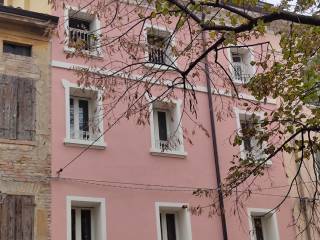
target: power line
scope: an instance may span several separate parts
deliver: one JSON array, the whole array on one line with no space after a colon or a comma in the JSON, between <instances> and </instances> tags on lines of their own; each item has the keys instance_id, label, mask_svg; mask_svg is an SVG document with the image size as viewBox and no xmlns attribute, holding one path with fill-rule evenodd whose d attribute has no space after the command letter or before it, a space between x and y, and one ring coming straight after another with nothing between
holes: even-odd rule
<instances>
[{"instance_id":1,"label":"power line","mask_svg":"<svg viewBox=\"0 0 320 240\"><path fill-rule=\"evenodd\" d=\"M151 191L157 191L180 192L193 192L200 189L204 189L210 191L217 191L217 188L192 187L186 186L165 185L157 184L148 184L129 182L123 182L102 180L82 179L77 178L55 177L39 177L34 179L34 181L30 180L5 179L0 179L0 181L8 182L29 183L41 183L45 182L46 183L51 180L61 180L70 181L78 183L82 183L104 187L108 187L115 188L136 190ZM269 187L263 188L257 188L253 190L233 190L234 193L238 192L243 193L250 192L250 194L255 195L265 196L272 197L279 197L283 198L285 197L293 199L302 199L302 198L311 200L320 201L319 197L314 199L312 198L295 196L289 195L285 195L269 193L257 192L258 191L288 187L290 185L280 185L278 186ZM309 181L308 183L313 183L316 181Z\"/></svg>"}]
</instances>

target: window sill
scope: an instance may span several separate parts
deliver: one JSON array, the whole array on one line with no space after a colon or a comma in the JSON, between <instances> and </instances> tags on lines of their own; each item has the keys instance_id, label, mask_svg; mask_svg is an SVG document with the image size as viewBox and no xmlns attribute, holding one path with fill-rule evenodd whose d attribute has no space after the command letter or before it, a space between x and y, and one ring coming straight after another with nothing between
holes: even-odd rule
<instances>
[{"instance_id":1,"label":"window sill","mask_svg":"<svg viewBox=\"0 0 320 240\"><path fill-rule=\"evenodd\" d=\"M186 152L174 151L162 151L158 149L150 149L150 154L154 156L172 157L177 158L186 158L187 154Z\"/></svg>"},{"instance_id":2,"label":"window sill","mask_svg":"<svg viewBox=\"0 0 320 240\"><path fill-rule=\"evenodd\" d=\"M144 66L148 68L151 68L156 69L162 71L175 71L174 67L161 65L161 64L148 63L144 63Z\"/></svg>"},{"instance_id":3,"label":"window sill","mask_svg":"<svg viewBox=\"0 0 320 240\"><path fill-rule=\"evenodd\" d=\"M96 59L103 60L103 58L101 54L99 53L87 50L83 50L83 52L82 50L83 54L91 57ZM64 52L67 53L75 53L75 48L70 47L66 46L64 46Z\"/></svg>"},{"instance_id":4,"label":"window sill","mask_svg":"<svg viewBox=\"0 0 320 240\"><path fill-rule=\"evenodd\" d=\"M22 140L14 140L4 139L0 139L0 144L6 144L21 145L31 146L35 146L38 144L34 141Z\"/></svg>"},{"instance_id":5,"label":"window sill","mask_svg":"<svg viewBox=\"0 0 320 240\"><path fill-rule=\"evenodd\" d=\"M250 81L243 81L235 80L233 77L232 79L233 83L239 85L243 85L248 83Z\"/></svg>"},{"instance_id":6,"label":"window sill","mask_svg":"<svg viewBox=\"0 0 320 240\"><path fill-rule=\"evenodd\" d=\"M79 147L88 147L88 146L92 144L90 147L90 148L95 149L104 149L108 146L105 143L100 141L96 142L93 145L92 142L93 141L89 141L77 139L64 139L64 143L66 146Z\"/></svg>"}]
</instances>

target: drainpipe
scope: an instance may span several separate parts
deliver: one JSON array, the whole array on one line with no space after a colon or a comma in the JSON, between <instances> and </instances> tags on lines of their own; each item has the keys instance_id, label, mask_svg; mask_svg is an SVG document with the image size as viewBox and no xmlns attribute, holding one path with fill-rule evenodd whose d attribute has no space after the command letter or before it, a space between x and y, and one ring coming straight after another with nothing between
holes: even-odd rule
<instances>
[{"instance_id":1,"label":"drainpipe","mask_svg":"<svg viewBox=\"0 0 320 240\"><path fill-rule=\"evenodd\" d=\"M299 211L302 211L303 218L305 226L306 238L308 240L312 240L311 236L310 227L311 226L307 226L309 219L307 211L308 203L308 197L304 197L306 196L304 187L302 186L303 180L303 178L301 174L301 171L299 171L298 176L299 183L296 187L300 190L299 191L303 197L300 199L299 200ZM298 161L295 166L296 166L296 171L298 171ZM298 155L297 152L295 155L295 159L298 159Z\"/></svg>"},{"instance_id":2,"label":"drainpipe","mask_svg":"<svg viewBox=\"0 0 320 240\"><path fill-rule=\"evenodd\" d=\"M209 57L205 56L204 61L205 73L206 77L207 89L207 93L209 106L210 120L212 141L212 145L214 157L215 171L216 175L216 179L218 187L217 192L218 190L219 205L220 211L220 215L222 227L223 236L223 240L228 240L227 228L225 214L223 195L221 188L221 178L219 162L218 153L217 140L215 128L215 122L213 109L212 96L212 91L210 82L209 65L208 58ZM203 49L205 49L206 43L206 38L204 30L202 33Z\"/></svg>"}]
</instances>

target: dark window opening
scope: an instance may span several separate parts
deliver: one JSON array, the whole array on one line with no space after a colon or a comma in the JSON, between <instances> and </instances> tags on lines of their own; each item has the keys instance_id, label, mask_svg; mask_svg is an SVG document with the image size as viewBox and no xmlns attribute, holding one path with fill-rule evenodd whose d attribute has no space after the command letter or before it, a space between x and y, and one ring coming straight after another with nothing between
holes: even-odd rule
<instances>
[{"instance_id":1,"label":"dark window opening","mask_svg":"<svg viewBox=\"0 0 320 240\"><path fill-rule=\"evenodd\" d=\"M166 112L158 111L158 120L159 136L159 140L162 141L166 141L168 140L167 131L167 125L166 114L167 114Z\"/></svg>"},{"instance_id":2,"label":"dark window opening","mask_svg":"<svg viewBox=\"0 0 320 240\"><path fill-rule=\"evenodd\" d=\"M89 137L89 102L86 100L79 100L79 127L81 138L82 139L90 138Z\"/></svg>"},{"instance_id":3,"label":"dark window opening","mask_svg":"<svg viewBox=\"0 0 320 240\"><path fill-rule=\"evenodd\" d=\"M83 30L90 30L90 21L74 18L70 18L69 21L69 27L72 28Z\"/></svg>"},{"instance_id":4,"label":"dark window opening","mask_svg":"<svg viewBox=\"0 0 320 240\"><path fill-rule=\"evenodd\" d=\"M76 240L76 214L75 209L72 209L71 212L71 219L72 231L71 235L72 233L72 240Z\"/></svg>"},{"instance_id":5,"label":"dark window opening","mask_svg":"<svg viewBox=\"0 0 320 240\"><path fill-rule=\"evenodd\" d=\"M14 43L4 42L3 45L3 52L7 53L11 53L12 54L24 56L31 57L32 49L33 48L29 45L25 45Z\"/></svg>"},{"instance_id":6,"label":"dark window opening","mask_svg":"<svg viewBox=\"0 0 320 240\"><path fill-rule=\"evenodd\" d=\"M167 232L167 239L170 240L176 240L176 232L175 219L175 215L173 214L166 214L166 218Z\"/></svg>"},{"instance_id":7,"label":"dark window opening","mask_svg":"<svg viewBox=\"0 0 320 240\"><path fill-rule=\"evenodd\" d=\"M262 218L260 217L253 217L254 231L255 236L255 240L264 240L263 233Z\"/></svg>"},{"instance_id":8,"label":"dark window opening","mask_svg":"<svg viewBox=\"0 0 320 240\"><path fill-rule=\"evenodd\" d=\"M81 212L81 239L84 240L91 240L91 211L86 209L82 209Z\"/></svg>"}]
</instances>

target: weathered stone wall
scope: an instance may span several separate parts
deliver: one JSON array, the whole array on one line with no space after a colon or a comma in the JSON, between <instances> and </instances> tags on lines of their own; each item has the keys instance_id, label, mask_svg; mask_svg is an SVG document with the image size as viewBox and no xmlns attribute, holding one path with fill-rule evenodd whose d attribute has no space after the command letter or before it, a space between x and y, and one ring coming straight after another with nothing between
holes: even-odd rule
<instances>
[{"instance_id":1,"label":"weathered stone wall","mask_svg":"<svg viewBox=\"0 0 320 240\"><path fill-rule=\"evenodd\" d=\"M31 78L36 81L36 132L34 141L25 141L0 139L0 192L9 194L30 195L35 195L35 219L34 240L45 240L50 239L49 233L50 211L50 182L48 178L50 175L50 112L50 70L49 66L50 56L50 45L47 39L18 32L0 29L0 74L5 74L22 77ZM32 57L26 57L3 53L3 41L7 41L32 45Z\"/></svg>"}]
</instances>

